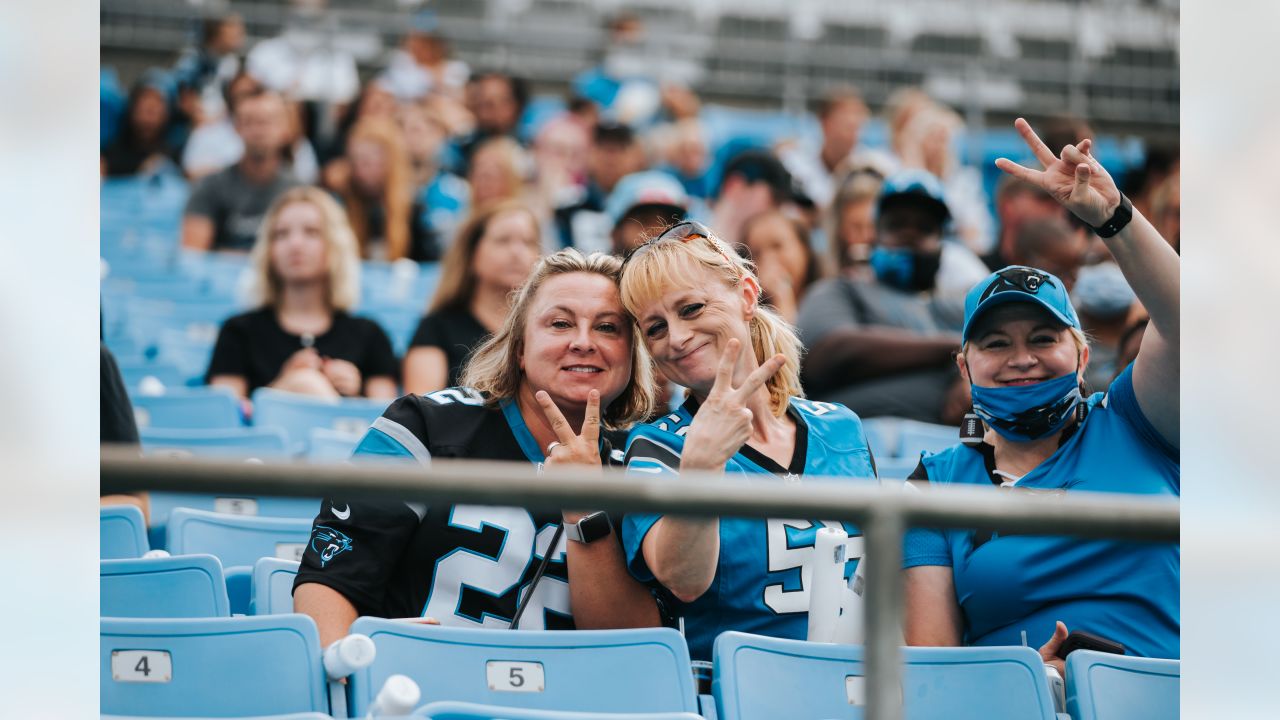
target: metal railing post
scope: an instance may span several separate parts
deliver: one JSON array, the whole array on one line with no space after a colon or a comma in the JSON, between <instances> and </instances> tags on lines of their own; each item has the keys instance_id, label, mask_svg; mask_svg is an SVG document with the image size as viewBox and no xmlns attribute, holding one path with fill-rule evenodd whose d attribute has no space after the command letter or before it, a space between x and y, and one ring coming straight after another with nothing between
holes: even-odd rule
<instances>
[{"instance_id":1,"label":"metal railing post","mask_svg":"<svg viewBox=\"0 0 1280 720\"><path fill-rule=\"evenodd\" d=\"M902 507L892 498L884 498L884 502L873 509L864 525L865 555L870 561L866 574L866 600L864 604L865 652L868 707L867 720L901 720L903 712L901 645L903 641L903 602L904 592L901 569L903 536L905 525Z\"/></svg>"}]
</instances>

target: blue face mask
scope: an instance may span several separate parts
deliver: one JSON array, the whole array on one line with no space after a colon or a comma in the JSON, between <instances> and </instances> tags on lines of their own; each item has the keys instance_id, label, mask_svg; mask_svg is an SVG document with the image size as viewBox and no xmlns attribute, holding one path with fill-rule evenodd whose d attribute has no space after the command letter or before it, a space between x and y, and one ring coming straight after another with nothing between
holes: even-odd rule
<instances>
[{"instance_id":1,"label":"blue face mask","mask_svg":"<svg viewBox=\"0 0 1280 720\"><path fill-rule=\"evenodd\" d=\"M919 253L901 248L888 248L877 246L871 251L869 262L876 276L881 282L898 289L909 292L927 291L934 288L940 264L941 250L930 253Z\"/></svg>"},{"instance_id":2,"label":"blue face mask","mask_svg":"<svg viewBox=\"0 0 1280 720\"><path fill-rule=\"evenodd\" d=\"M1030 385L1002 387L983 387L971 385L974 412L989 426L1006 439L1020 441L1039 439L1059 430L1070 420L1082 399L1077 375L1074 371L1057 378Z\"/></svg>"}]
</instances>

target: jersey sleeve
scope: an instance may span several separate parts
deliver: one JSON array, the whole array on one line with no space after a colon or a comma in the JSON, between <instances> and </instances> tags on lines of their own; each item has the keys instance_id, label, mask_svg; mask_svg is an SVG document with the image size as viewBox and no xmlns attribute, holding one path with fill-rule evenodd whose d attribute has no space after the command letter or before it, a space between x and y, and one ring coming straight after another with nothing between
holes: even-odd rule
<instances>
[{"instance_id":1,"label":"jersey sleeve","mask_svg":"<svg viewBox=\"0 0 1280 720\"><path fill-rule=\"evenodd\" d=\"M1149 445L1155 448L1167 458L1176 462L1180 460L1180 451L1161 436L1143 412L1137 400L1132 377L1134 366L1132 361L1116 378L1109 387L1105 401L1106 406L1131 425L1142 439Z\"/></svg>"},{"instance_id":2,"label":"jersey sleeve","mask_svg":"<svg viewBox=\"0 0 1280 720\"><path fill-rule=\"evenodd\" d=\"M677 449L646 432L647 428L642 426L634 430L628 441L624 462L627 474L642 477L677 477L680 457ZM623 518L621 534L628 569L634 578L645 583L654 581L654 576L644 559L642 548L644 539L655 524L663 517L659 514L647 513L628 513Z\"/></svg>"},{"instance_id":3,"label":"jersey sleeve","mask_svg":"<svg viewBox=\"0 0 1280 720\"><path fill-rule=\"evenodd\" d=\"M401 502L350 502L336 497L325 500L312 528L312 535L303 556L294 587L310 582L324 584L343 594L362 614L385 615L382 608L388 582L425 513L425 507ZM426 425L416 397L406 396L393 403L368 429L353 453L352 462L405 461L426 465L430 463Z\"/></svg>"},{"instance_id":4,"label":"jersey sleeve","mask_svg":"<svg viewBox=\"0 0 1280 720\"><path fill-rule=\"evenodd\" d=\"M903 547L903 569L921 566L952 566L951 552L943 531L935 528L914 527L910 529L904 534ZM915 484L924 484L930 482L925 464L921 462L908 478L906 492L915 490Z\"/></svg>"}]
</instances>

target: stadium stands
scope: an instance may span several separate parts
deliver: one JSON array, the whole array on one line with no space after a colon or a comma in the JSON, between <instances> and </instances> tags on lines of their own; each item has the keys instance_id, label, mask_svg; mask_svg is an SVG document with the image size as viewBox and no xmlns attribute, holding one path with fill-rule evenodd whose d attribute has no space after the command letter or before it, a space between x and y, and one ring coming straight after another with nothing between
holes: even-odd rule
<instances>
[{"instance_id":1,"label":"stadium stands","mask_svg":"<svg viewBox=\"0 0 1280 720\"><path fill-rule=\"evenodd\" d=\"M177 507L169 516L167 546L171 554L207 553L217 556L225 567L252 566L262 557L278 557L295 561L300 558L311 531L311 519L233 515Z\"/></svg>"},{"instance_id":2,"label":"stadium stands","mask_svg":"<svg viewBox=\"0 0 1280 720\"><path fill-rule=\"evenodd\" d=\"M309 397L260 387L252 395L256 425L282 428L288 436L291 450L298 455L307 452L311 430L321 428L362 434L382 413L390 401L355 398L329 399Z\"/></svg>"},{"instance_id":3,"label":"stadium stands","mask_svg":"<svg viewBox=\"0 0 1280 720\"><path fill-rule=\"evenodd\" d=\"M279 497L275 496L215 495L188 493L153 492L148 494L150 507L150 525L148 533L151 546L160 548L167 547L166 539L169 516L177 507L236 515L260 516L276 518L313 519L318 512L320 499L311 498Z\"/></svg>"},{"instance_id":4,"label":"stadium stands","mask_svg":"<svg viewBox=\"0 0 1280 720\"><path fill-rule=\"evenodd\" d=\"M683 712L661 713L626 713L578 712L551 710L534 710L468 703L447 701L431 703L416 710L412 717L434 720L489 720L500 717L504 720L703 720L702 716L692 713Z\"/></svg>"},{"instance_id":5,"label":"stadium stands","mask_svg":"<svg viewBox=\"0 0 1280 720\"><path fill-rule=\"evenodd\" d=\"M220 429L166 429L144 428L139 431L140 439L144 452L148 454L172 454L215 457L239 457L265 459L286 459L290 456L285 431L276 427L243 427Z\"/></svg>"},{"instance_id":6,"label":"stadium stands","mask_svg":"<svg viewBox=\"0 0 1280 720\"><path fill-rule=\"evenodd\" d=\"M104 560L113 559L139 558L149 550L145 521L142 511L138 507L131 505L117 505L100 507L100 558Z\"/></svg>"},{"instance_id":7,"label":"stadium stands","mask_svg":"<svg viewBox=\"0 0 1280 720\"><path fill-rule=\"evenodd\" d=\"M378 649L374 664L353 676L350 682L352 716L363 716L378 688L393 673L405 674L419 684L425 702L451 700L533 709L590 712L696 712L697 704L687 647L679 633L666 628L608 631L526 631L494 632L489 629L450 628L365 617L352 624L351 632L370 636Z\"/></svg>"},{"instance_id":8,"label":"stadium stands","mask_svg":"<svg viewBox=\"0 0 1280 720\"><path fill-rule=\"evenodd\" d=\"M130 397L139 429L157 428L178 429L229 429L243 427L237 399L230 392L216 388L193 388L156 395L137 394Z\"/></svg>"},{"instance_id":9,"label":"stadium stands","mask_svg":"<svg viewBox=\"0 0 1280 720\"><path fill-rule=\"evenodd\" d=\"M279 615L263 617L172 619L105 618L101 619L100 662L101 710L104 714L190 717L211 716L245 716L308 712L326 713L329 708L317 629L311 618L302 615Z\"/></svg>"},{"instance_id":10,"label":"stadium stands","mask_svg":"<svg viewBox=\"0 0 1280 720\"><path fill-rule=\"evenodd\" d=\"M855 707L866 704L862 646L812 643L726 631L717 638L714 649L715 675L713 688L720 720L852 717ZM1020 647L994 648L903 648L905 668L903 692L905 715L913 720L970 718L977 720L1056 718L1040 655L1033 649Z\"/></svg>"},{"instance_id":11,"label":"stadium stands","mask_svg":"<svg viewBox=\"0 0 1280 720\"><path fill-rule=\"evenodd\" d=\"M166 618L225 617L230 615L228 596L221 563L214 556L194 554L168 557L101 560L100 600L100 615L104 617Z\"/></svg>"},{"instance_id":12,"label":"stadium stands","mask_svg":"<svg viewBox=\"0 0 1280 720\"><path fill-rule=\"evenodd\" d=\"M1164 720L1179 718L1180 660L1132 657L1079 649L1069 655L1066 662L1066 706L1072 720Z\"/></svg>"},{"instance_id":13,"label":"stadium stands","mask_svg":"<svg viewBox=\"0 0 1280 720\"><path fill-rule=\"evenodd\" d=\"M321 463L341 462L349 459L362 436L363 432L356 433L340 430L334 430L327 428L313 428L309 435L308 446L306 457L310 462Z\"/></svg>"}]
</instances>

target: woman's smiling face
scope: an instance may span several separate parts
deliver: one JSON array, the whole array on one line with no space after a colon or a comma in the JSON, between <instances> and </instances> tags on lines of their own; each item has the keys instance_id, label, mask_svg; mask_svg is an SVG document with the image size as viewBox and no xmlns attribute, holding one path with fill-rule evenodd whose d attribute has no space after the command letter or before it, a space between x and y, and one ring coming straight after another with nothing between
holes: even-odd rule
<instances>
[{"instance_id":1,"label":"woman's smiling face","mask_svg":"<svg viewBox=\"0 0 1280 720\"><path fill-rule=\"evenodd\" d=\"M691 282L664 289L660 296L652 298L642 304L637 315L641 335L659 370L671 380L703 396L710 391L724 346L730 338L737 338L746 350L742 357L747 357L751 344L749 324L758 290L749 278L739 288L731 287L712 271L699 267L686 271Z\"/></svg>"},{"instance_id":2,"label":"woman's smiling face","mask_svg":"<svg viewBox=\"0 0 1280 720\"><path fill-rule=\"evenodd\" d=\"M1080 348L1069 329L1043 309L1031 303L1015 303L992 309L972 334L966 352L957 358L960 369L973 385L981 387L1003 387L1033 384L1063 376L1074 371L1082 375L1088 356L1088 348Z\"/></svg>"}]
</instances>

